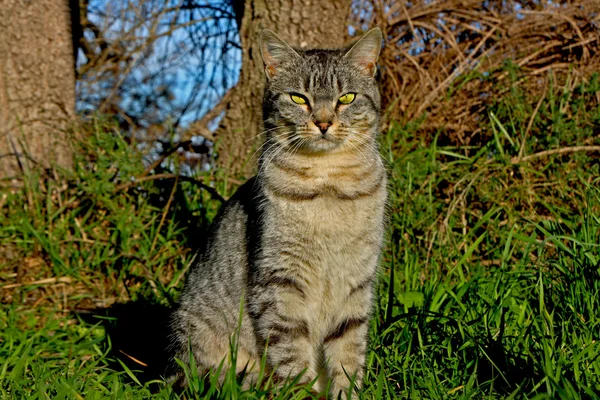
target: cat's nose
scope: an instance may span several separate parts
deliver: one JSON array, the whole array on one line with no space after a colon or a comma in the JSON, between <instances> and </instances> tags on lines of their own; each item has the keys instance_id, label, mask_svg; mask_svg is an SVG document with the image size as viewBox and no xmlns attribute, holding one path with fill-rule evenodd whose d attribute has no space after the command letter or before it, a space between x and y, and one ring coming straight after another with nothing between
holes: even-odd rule
<instances>
[{"instance_id":1,"label":"cat's nose","mask_svg":"<svg viewBox=\"0 0 600 400\"><path fill-rule=\"evenodd\" d=\"M331 123L327 122L317 122L316 124L320 130L322 134L325 134L330 126L331 126Z\"/></svg>"}]
</instances>

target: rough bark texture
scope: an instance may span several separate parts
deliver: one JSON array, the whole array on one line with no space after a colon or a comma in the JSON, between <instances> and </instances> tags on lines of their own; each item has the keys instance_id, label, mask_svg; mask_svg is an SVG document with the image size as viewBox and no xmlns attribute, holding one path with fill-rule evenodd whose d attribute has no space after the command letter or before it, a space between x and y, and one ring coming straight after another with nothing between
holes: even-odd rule
<instances>
[{"instance_id":1,"label":"rough bark texture","mask_svg":"<svg viewBox=\"0 0 600 400\"><path fill-rule=\"evenodd\" d=\"M230 172L249 175L255 165L256 157L249 162L256 145L262 142L263 137L256 137L262 130L262 98L265 78L259 43L261 30L265 28L273 30L293 46L304 48L322 47L331 48L343 46L347 38L347 20L350 10L351 0L330 0L326 1L314 0L295 1L287 0L234 0L233 7L238 21L242 48L242 68L238 85L231 90L225 109L225 115L215 134L215 139L218 144L218 154L217 165L228 168Z\"/></svg>"},{"instance_id":2,"label":"rough bark texture","mask_svg":"<svg viewBox=\"0 0 600 400\"><path fill-rule=\"evenodd\" d=\"M69 149L64 139L66 127L75 110L75 71L73 37L71 33L71 10L68 0L0 0L0 179L18 175L21 167L26 168L35 166L48 167L52 161L67 167L70 161Z\"/></svg>"}]
</instances>

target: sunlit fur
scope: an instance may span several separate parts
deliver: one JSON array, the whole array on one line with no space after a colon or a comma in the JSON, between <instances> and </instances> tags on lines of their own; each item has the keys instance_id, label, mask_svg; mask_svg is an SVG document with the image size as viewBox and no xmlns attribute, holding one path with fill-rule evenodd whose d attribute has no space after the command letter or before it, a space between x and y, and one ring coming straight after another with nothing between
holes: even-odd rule
<instances>
[{"instance_id":1,"label":"sunlit fur","mask_svg":"<svg viewBox=\"0 0 600 400\"><path fill-rule=\"evenodd\" d=\"M281 380L302 374L300 383L315 381L314 391L323 392L329 384L331 394L346 397L354 387L360 387L364 371L368 325L371 316L376 270L384 235L384 211L387 197L385 172L376 141L379 126L380 96L373 74L381 40L380 30L372 30L351 49L294 51L270 31L263 34L263 52L268 80L264 100L265 141L262 150L257 176L242 186L223 208L213 227L206 247L191 272L173 319L175 356L188 363L190 349L201 372L217 368L224 359L227 365L231 338L239 334L236 370L249 372L250 379L255 378L261 356L266 349L267 368ZM339 98L346 93L356 93L353 103L340 105ZM304 96L307 104L296 104L291 95ZM180 373L172 378L186 384ZM243 307L240 321L240 303Z\"/></svg>"}]
</instances>

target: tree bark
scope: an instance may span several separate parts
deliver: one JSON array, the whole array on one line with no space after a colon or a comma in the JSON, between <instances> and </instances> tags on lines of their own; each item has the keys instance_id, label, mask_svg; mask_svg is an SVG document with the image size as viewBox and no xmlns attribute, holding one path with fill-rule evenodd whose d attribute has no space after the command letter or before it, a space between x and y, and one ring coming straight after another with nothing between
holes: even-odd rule
<instances>
[{"instance_id":1,"label":"tree bark","mask_svg":"<svg viewBox=\"0 0 600 400\"><path fill-rule=\"evenodd\" d=\"M252 151L264 139L263 135L258 136L262 131L262 99L265 79L263 63L260 50L260 33L265 27L277 33L292 46L303 48L333 48L343 46L347 38L347 22L352 0L330 0L326 1L314 0L233 0L233 7L238 23L242 52L242 67L238 84L232 89L225 107L225 115L214 135L217 146L217 166L227 169L230 174L242 174L249 176L255 165L257 157L252 157Z\"/></svg>"},{"instance_id":2,"label":"tree bark","mask_svg":"<svg viewBox=\"0 0 600 400\"><path fill-rule=\"evenodd\" d=\"M68 144L65 140L67 123L75 111L75 66L71 8L68 0L0 0L0 179L18 175L20 170L35 167L48 168L53 162L66 167L70 164L70 153Z\"/></svg>"}]
</instances>

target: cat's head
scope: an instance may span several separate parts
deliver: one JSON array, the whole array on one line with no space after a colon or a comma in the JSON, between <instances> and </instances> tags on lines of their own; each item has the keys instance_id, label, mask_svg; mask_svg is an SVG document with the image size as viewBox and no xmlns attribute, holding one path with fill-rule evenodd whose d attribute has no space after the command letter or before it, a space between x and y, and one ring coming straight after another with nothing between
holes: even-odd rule
<instances>
[{"instance_id":1,"label":"cat's head","mask_svg":"<svg viewBox=\"0 0 600 400\"><path fill-rule=\"evenodd\" d=\"M273 32L268 30L263 30L261 48L267 79L263 110L267 134L270 141L297 151L315 153L354 148L359 151L366 144L373 142L378 130L380 107L380 94L375 80L376 64L381 47L382 35L380 28L373 28L349 48L330 50L295 50Z\"/></svg>"}]
</instances>

